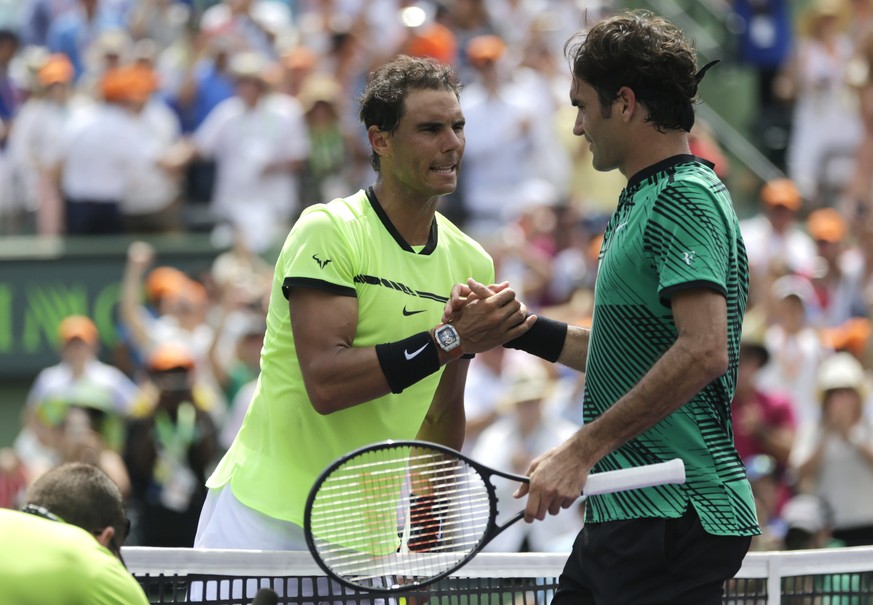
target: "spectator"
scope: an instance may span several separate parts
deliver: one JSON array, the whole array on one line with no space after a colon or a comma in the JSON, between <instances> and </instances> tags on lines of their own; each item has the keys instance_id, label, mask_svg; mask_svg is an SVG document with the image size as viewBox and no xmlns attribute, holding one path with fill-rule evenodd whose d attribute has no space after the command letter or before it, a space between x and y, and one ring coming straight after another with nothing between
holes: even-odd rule
<instances>
[{"instance_id":1,"label":"spectator","mask_svg":"<svg viewBox=\"0 0 873 605\"><path fill-rule=\"evenodd\" d=\"M520 91L507 79L506 44L498 37L490 35L472 38L467 48L467 58L472 68L475 80L467 86L462 106L467 120L466 136L467 144L465 155L466 166L460 192L467 217L464 224L473 236L490 237L505 224L517 218L521 210L518 190L530 177L528 170L533 158L534 145L532 126L535 117L527 103L521 98Z\"/></svg>"},{"instance_id":2,"label":"spectator","mask_svg":"<svg viewBox=\"0 0 873 605\"><path fill-rule=\"evenodd\" d=\"M95 466L104 472L117 486L123 498L129 497L131 490L129 475L118 448L123 443L124 433L119 434L120 442L111 443L115 448L109 447L113 434L106 435L117 418L107 413L105 409L108 403L107 394L100 389L91 389L78 385L65 399L67 409L60 428L58 451L61 463L82 462Z\"/></svg>"},{"instance_id":3,"label":"spectator","mask_svg":"<svg viewBox=\"0 0 873 605\"><path fill-rule=\"evenodd\" d=\"M154 248L146 242L138 241L129 245L127 262L122 279L122 290L119 303L122 326L134 353L133 358L143 362L157 346L169 342L184 342L189 346L196 361L195 367L198 404L212 414L218 423L222 421L226 408L226 403L212 370L208 353L215 337L215 331L207 320L209 301L207 291L203 285L177 270L167 267L157 267L144 279L145 272L153 262L156 254ZM159 302L156 306L148 307L141 301L144 281L150 297L159 293Z\"/></svg>"},{"instance_id":4,"label":"spectator","mask_svg":"<svg viewBox=\"0 0 873 605\"><path fill-rule=\"evenodd\" d=\"M808 233L815 243L818 251L818 268L810 280L816 292L816 303L821 312L817 322L818 327L832 328L843 324L852 318L868 315L868 310L862 296L863 259L857 250L848 247L846 241L848 230L846 222L839 211L833 208L821 208L810 213L806 222Z\"/></svg>"},{"instance_id":5,"label":"spectator","mask_svg":"<svg viewBox=\"0 0 873 605\"><path fill-rule=\"evenodd\" d=\"M121 558L121 548L129 528L120 492L102 471L90 465L74 462L52 470L35 483L26 493L23 512L0 510L0 548L8 554L0 565L0 602L21 605L57 603L100 605L147 605L148 601L142 589L125 567Z\"/></svg>"},{"instance_id":6,"label":"spectator","mask_svg":"<svg viewBox=\"0 0 873 605\"><path fill-rule=\"evenodd\" d=\"M818 396L822 408L820 421L800 436L793 457L801 490L818 496L826 501L833 512L833 535L848 546L873 545L873 509L868 505L873 499L873 430L863 411L868 393L868 377L859 362L850 353L840 352L834 354L823 362L818 373Z\"/></svg>"},{"instance_id":7,"label":"spectator","mask_svg":"<svg viewBox=\"0 0 873 605\"><path fill-rule=\"evenodd\" d=\"M217 106L195 133L188 157L196 154L216 160L216 181L211 207L216 219L227 222L234 232L238 232L249 249L261 253L278 244L299 211L297 175L309 153L308 133L299 102L287 95L271 95L267 59L252 53L244 53L233 56L231 67L236 83L236 95Z\"/></svg>"},{"instance_id":8,"label":"spectator","mask_svg":"<svg viewBox=\"0 0 873 605\"><path fill-rule=\"evenodd\" d=\"M774 118L774 110L780 109L780 103L775 94L775 80L789 59L793 41L793 25L788 0L733 0L733 12L741 21L741 27L738 43L738 52L740 61L752 67L756 75L757 110L770 119Z\"/></svg>"},{"instance_id":9,"label":"spectator","mask_svg":"<svg viewBox=\"0 0 873 605\"><path fill-rule=\"evenodd\" d=\"M131 411L136 388L132 381L116 368L98 360L99 334L93 322L85 316L69 316L60 323L58 330L61 360L59 364L43 369L36 378L27 397L24 415L24 426L15 442L15 451L34 478L60 462L58 450L59 440L59 428L66 414L65 406L57 406L51 399L52 394L65 393L79 385L87 385L103 389L110 395L112 413L125 417Z\"/></svg>"},{"instance_id":10,"label":"spectator","mask_svg":"<svg viewBox=\"0 0 873 605\"><path fill-rule=\"evenodd\" d=\"M783 517L786 528L786 534L784 538L784 549L790 551L845 546L833 537L833 515L827 503L818 496L806 494L800 494L787 502L784 508Z\"/></svg>"},{"instance_id":11,"label":"spectator","mask_svg":"<svg viewBox=\"0 0 873 605\"><path fill-rule=\"evenodd\" d=\"M803 197L817 207L828 204L831 195L842 193L840 170L847 172L840 163L850 164L859 144L862 125L847 82L846 70L854 51L853 41L846 28L850 18L846 4L840 0L813 0L800 17L801 34L795 46L793 56L777 84L782 98L794 100L792 125L787 152L787 165L789 177L796 183Z\"/></svg>"},{"instance_id":12,"label":"spectator","mask_svg":"<svg viewBox=\"0 0 873 605\"><path fill-rule=\"evenodd\" d=\"M138 129L129 109L131 73L128 69L116 69L107 73L101 80L102 100L93 106L71 115L61 136L59 147L58 169L60 173L60 189L65 202L65 222L67 235L120 234L124 231L121 207L131 181L132 172L140 160L140 142Z\"/></svg>"},{"instance_id":13,"label":"spectator","mask_svg":"<svg viewBox=\"0 0 873 605\"><path fill-rule=\"evenodd\" d=\"M314 75L309 77L303 85L298 98L303 108L311 146L310 152L300 174L300 202L303 207L326 200L336 199L351 187L346 178L349 142L340 119L342 114L341 105L341 91L339 85L329 76Z\"/></svg>"},{"instance_id":14,"label":"spectator","mask_svg":"<svg viewBox=\"0 0 873 605\"><path fill-rule=\"evenodd\" d=\"M794 183L787 179L774 179L763 186L759 194L762 212L751 218L741 221L740 225L750 264L750 294L753 298L753 303L765 302L766 298L759 300L760 293L767 293L772 281L787 273L802 273L808 275L812 272L816 253L814 244L796 220L803 203L800 192Z\"/></svg>"},{"instance_id":15,"label":"spectator","mask_svg":"<svg viewBox=\"0 0 873 605\"><path fill-rule=\"evenodd\" d=\"M13 190L17 203L22 205L27 213L36 217L36 232L41 235L58 235L62 232L63 206L53 179L53 163L58 154L58 133L63 131L69 115L83 99L72 90L73 66L65 55L57 53L43 59L37 71L36 85L31 95L22 105L8 141L8 151L12 165Z\"/></svg>"},{"instance_id":16,"label":"spectator","mask_svg":"<svg viewBox=\"0 0 873 605\"><path fill-rule=\"evenodd\" d=\"M793 405L797 422L801 425L817 422L820 408L815 394L817 373L820 364L830 350L822 341L811 320L816 314L815 294L808 279L794 275L786 275L775 281L771 289L773 300L773 322L768 325L765 334L765 342L773 361L759 371L758 386L761 390L788 394Z\"/></svg>"},{"instance_id":17,"label":"spectator","mask_svg":"<svg viewBox=\"0 0 873 605\"><path fill-rule=\"evenodd\" d=\"M181 228L179 199L180 189L180 175L165 165L168 156L174 145L178 143L181 133L178 118L164 102L154 96L159 84L157 75L153 68L151 52L141 41L137 47L148 55L142 55L135 65L127 68L130 74L129 91L129 106L137 132L139 152L123 197L121 207L125 233L133 234L175 232Z\"/></svg>"},{"instance_id":18,"label":"spectator","mask_svg":"<svg viewBox=\"0 0 873 605\"><path fill-rule=\"evenodd\" d=\"M136 531L138 541L145 546L185 547L193 544L198 518L206 493L204 486L207 472L214 462L218 452L216 427L210 416L197 406L193 381L195 361L189 349L182 344L166 343L156 347L148 357L149 378L156 391L155 403L130 425L125 456L132 482L132 503L137 513L138 524Z\"/></svg>"}]
</instances>

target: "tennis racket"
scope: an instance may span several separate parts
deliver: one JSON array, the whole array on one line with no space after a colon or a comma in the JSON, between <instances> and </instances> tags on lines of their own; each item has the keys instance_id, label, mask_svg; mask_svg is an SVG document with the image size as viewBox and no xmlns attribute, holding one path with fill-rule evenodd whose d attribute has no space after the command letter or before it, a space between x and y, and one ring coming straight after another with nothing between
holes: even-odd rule
<instances>
[{"instance_id":1,"label":"tennis racket","mask_svg":"<svg viewBox=\"0 0 873 605\"><path fill-rule=\"evenodd\" d=\"M518 482L529 482L527 477L491 469L447 447L422 441L386 441L358 449L335 461L321 474L309 493L304 514L304 530L308 547L316 562L329 576L348 587L383 593L397 593L436 582L462 567L498 534L523 517L523 511L498 525L498 500L492 480L495 476ZM582 497L672 483L685 483L685 467L680 458L668 462L593 474L588 477Z\"/></svg>"}]
</instances>

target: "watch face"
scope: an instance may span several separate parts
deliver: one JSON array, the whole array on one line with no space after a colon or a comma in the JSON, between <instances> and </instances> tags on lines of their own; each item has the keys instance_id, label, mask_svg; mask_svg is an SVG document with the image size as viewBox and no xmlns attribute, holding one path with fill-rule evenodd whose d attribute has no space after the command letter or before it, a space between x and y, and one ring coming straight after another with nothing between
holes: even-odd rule
<instances>
[{"instance_id":1,"label":"watch face","mask_svg":"<svg viewBox=\"0 0 873 605\"><path fill-rule=\"evenodd\" d=\"M457 346L459 339L456 330L451 326L446 325L440 328L436 331L436 335L442 348L447 351Z\"/></svg>"}]
</instances>

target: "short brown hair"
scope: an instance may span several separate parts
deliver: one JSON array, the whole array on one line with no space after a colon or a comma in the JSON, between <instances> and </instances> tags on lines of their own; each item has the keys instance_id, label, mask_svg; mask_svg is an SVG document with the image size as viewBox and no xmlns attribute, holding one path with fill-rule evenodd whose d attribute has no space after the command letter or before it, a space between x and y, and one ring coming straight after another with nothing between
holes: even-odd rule
<instances>
[{"instance_id":1,"label":"short brown hair","mask_svg":"<svg viewBox=\"0 0 873 605\"><path fill-rule=\"evenodd\" d=\"M95 466L83 463L67 463L50 470L35 481L25 494L24 506L33 505L40 507L57 516L67 523L78 526L93 534L98 533L111 525L115 530L118 549L127 534L128 524L121 493L115 483L101 470Z\"/></svg>"},{"instance_id":2,"label":"short brown hair","mask_svg":"<svg viewBox=\"0 0 873 605\"><path fill-rule=\"evenodd\" d=\"M696 53L692 45L674 24L648 11L638 10L624 12L597 23L589 30L577 33L566 42L564 51L575 77L591 85L597 91L601 106L606 116L621 87L629 87L649 112L646 117L659 131L676 130L690 131L694 121L693 103L697 100L698 85Z\"/></svg>"},{"instance_id":3,"label":"short brown hair","mask_svg":"<svg viewBox=\"0 0 873 605\"><path fill-rule=\"evenodd\" d=\"M443 90L452 92L459 98L461 85L451 67L430 58L400 55L393 60L379 67L369 74L365 88L361 95L359 116L366 129L375 126L384 132L394 132L404 114L406 98L412 90ZM378 173L380 166L380 159L377 153L371 152L371 164Z\"/></svg>"}]
</instances>

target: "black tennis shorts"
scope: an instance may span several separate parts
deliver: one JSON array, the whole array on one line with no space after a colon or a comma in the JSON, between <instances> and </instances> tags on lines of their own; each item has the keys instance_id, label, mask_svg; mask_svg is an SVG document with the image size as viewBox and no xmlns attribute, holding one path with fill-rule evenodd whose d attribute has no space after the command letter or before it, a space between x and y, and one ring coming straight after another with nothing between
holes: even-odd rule
<instances>
[{"instance_id":1,"label":"black tennis shorts","mask_svg":"<svg viewBox=\"0 0 873 605\"><path fill-rule=\"evenodd\" d=\"M658 518L608 522L586 525L578 535L569 558L561 575L552 605L721 605L725 582L737 573L750 546L751 537L717 536L705 533L694 507L689 505L684 515L675 519Z\"/></svg>"}]
</instances>

